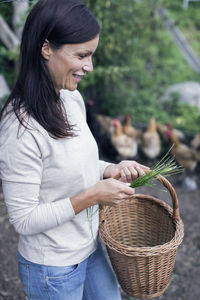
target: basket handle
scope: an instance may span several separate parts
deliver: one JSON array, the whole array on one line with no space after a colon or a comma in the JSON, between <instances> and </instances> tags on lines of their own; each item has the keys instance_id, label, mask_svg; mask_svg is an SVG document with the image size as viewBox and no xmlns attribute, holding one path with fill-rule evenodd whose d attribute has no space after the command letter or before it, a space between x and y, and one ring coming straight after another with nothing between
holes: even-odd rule
<instances>
[{"instance_id":1,"label":"basket handle","mask_svg":"<svg viewBox=\"0 0 200 300\"><path fill-rule=\"evenodd\" d=\"M177 195L174 189L171 184L166 178L161 175L159 175L155 177L168 189L168 190L170 194L172 199L173 209L173 219L180 220L180 216L179 203Z\"/></svg>"},{"instance_id":2,"label":"basket handle","mask_svg":"<svg viewBox=\"0 0 200 300\"><path fill-rule=\"evenodd\" d=\"M168 190L170 194L172 199L173 209L173 219L178 220L180 220L180 216L179 203L177 195L174 189L171 184L166 178L161 175L156 176L156 177ZM105 221L105 216L104 212L103 205L100 205L100 224ZM115 176L114 179L118 180L120 177L119 173L118 175ZM133 196L134 198L134 195Z\"/></svg>"}]
</instances>

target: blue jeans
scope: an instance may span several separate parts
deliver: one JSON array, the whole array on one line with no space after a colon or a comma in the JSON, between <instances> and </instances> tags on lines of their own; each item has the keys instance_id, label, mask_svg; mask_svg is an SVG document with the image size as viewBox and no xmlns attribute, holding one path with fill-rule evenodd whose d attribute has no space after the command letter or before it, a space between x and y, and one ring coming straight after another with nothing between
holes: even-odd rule
<instances>
[{"instance_id":1,"label":"blue jeans","mask_svg":"<svg viewBox=\"0 0 200 300\"><path fill-rule=\"evenodd\" d=\"M63 267L41 265L30 262L24 258L18 252L18 259L19 273L23 288L24 291L29 300L104 300L120 300L121 298L115 277L107 261L101 245L99 242L98 249L87 258L79 264Z\"/></svg>"}]
</instances>

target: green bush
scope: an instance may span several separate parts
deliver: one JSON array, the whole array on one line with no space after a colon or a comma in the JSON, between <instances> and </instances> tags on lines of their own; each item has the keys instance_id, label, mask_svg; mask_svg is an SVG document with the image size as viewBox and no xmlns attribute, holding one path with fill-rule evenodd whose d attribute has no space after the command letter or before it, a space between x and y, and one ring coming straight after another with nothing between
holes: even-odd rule
<instances>
[{"instance_id":1,"label":"green bush","mask_svg":"<svg viewBox=\"0 0 200 300\"><path fill-rule=\"evenodd\" d=\"M199 75L190 69L184 58L172 40L160 18L154 13L156 7L166 5L174 1L151 0L138 1L126 0L109 0L104 1L98 0L85 0L86 4L92 11L99 21L102 29L99 46L94 56L94 70L85 81L81 82L81 90L87 99L92 97L95 101L96 107L100 112L113 116L130 113L135 122L146 123L151 116L155 116L158 121L162 123L169 118L158 101L159 98L168 86L175 83L191 80L195 81L199 81ZM197 130L193 123L190 129ZM174 4L175 10L181 7ZM183 126L187 124L183 122Z\"/></svg>"}]
</instances>

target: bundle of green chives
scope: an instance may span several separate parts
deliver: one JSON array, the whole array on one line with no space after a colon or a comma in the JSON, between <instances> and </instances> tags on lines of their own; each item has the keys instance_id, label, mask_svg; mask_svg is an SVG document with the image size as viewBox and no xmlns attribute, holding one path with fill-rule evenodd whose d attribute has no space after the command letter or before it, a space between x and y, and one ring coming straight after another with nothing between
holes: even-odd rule
<instances>
[{"instance_id":1,"label":"bundle of green chives","mask_svg":"<svg viewBox=\"0 0 200 300\"><path fill-rule=\"evenodd\" d=\"M159 162L155 164L151 170L143 176L139 177L133 181L130 185L130 187L134 188L146 185L149 186L153 186L153 180L154 180L156 176L161 175L165 177L170 177L168 176L174 175L180 173L184 171L184 169L182 166L178 166L176 163L175 158L170 156L169 153L174 145L173 145Z\"/></svg>"}]
</instances>

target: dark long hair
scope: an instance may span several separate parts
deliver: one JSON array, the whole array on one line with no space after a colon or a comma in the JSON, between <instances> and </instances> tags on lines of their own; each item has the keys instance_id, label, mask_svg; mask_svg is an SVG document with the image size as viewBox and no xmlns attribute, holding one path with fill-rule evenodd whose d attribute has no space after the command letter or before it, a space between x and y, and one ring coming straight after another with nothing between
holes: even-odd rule
<instances>
[{"instance_id":1,"label":"dark long hair","mask_svg":"<svg viewBox=\"0 0 200 300\"><path fill-rule=\"evenodd\" d=\"M39 0L32 10L27 18L23 31L20 52L20 71L15 85L9 97L0 114L0 120L7 109L8 104L12 104L12 110L16 115L21 125L27 128L27 124L25 120L27 116L32 116L53 138L60 138L73 136L73 126L68 121L67 116L62 106L62 102L56 92L44 59L41 54L41 49L46 38L50 42L51 46L57 49L61 48L63 44L72 44L85 42L94 38L100 31L99 24L91 13L85 6L85 5L77 0Z\"/></svg>"}]
</instances>

